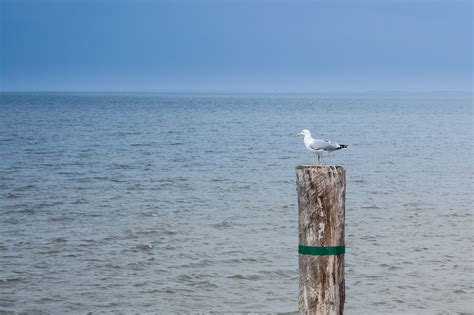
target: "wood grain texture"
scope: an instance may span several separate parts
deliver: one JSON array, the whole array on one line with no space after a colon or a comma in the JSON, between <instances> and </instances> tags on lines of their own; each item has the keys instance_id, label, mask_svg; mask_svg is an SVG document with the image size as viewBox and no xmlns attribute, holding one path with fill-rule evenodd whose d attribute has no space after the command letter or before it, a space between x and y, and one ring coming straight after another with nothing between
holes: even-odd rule
<instances>
[{"instance_id":1,"label":"wood grain texture","mask_svg":"<svg viewBox=\"0 0 474 315\"><path fill-rule=\"evenodd\" d=\"M326 166L305 165L296 167L297 181L297 188L299 215L299 244L310 246L337 246L344 245L345 193L345 170L340 166ZM345 297L344 262L344 254L323 256L303 255L299 254L299 273L300 277L298 302L300 313L305 314L343 314Z\"/></svg>"}]
</instances>

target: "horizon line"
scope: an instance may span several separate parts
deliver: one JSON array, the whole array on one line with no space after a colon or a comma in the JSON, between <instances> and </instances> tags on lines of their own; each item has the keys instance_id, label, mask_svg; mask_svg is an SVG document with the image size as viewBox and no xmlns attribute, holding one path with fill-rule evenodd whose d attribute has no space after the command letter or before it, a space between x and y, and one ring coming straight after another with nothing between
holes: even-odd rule
<instances>
[{"instance_id":1,"label":"horizon line","mask_svg":"<svg viewBox=\"0 0 474 315\"><path fill-rule=\"evenodd\" d=\"M428 90L402 90L404 89L384 90L338 90L316 91L241 91L215 90L203 91L181 90L183 91L175 90L164 91L142 90L0 90L0 94L30 93L35 94L57 93L72 94L76 93L83 94L333 94L337 93L350 94L379 93L404 93L408 94L421 93L453 93L472 94L474 90L440 90L436 89Z\"/></svg>"}]
</instances>

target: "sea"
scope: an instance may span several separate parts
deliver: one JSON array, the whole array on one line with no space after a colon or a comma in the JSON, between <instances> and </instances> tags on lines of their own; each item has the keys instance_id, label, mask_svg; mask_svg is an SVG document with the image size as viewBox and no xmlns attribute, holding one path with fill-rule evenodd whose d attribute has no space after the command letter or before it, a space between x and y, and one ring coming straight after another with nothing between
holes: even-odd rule
<instances>
[{"instance_id":1,"label":"sea","mask_svg":"<svg viewBox=\"0 0 474 315\"><path fill-rule=\"evenodd\" d=\"M296 313L298 293L298 216L295 177L295 166L318 162L293 133L309 128L315 138L330 139L349 146L324 160L327 164L344 166L346 173L346 232L345 240L346 314L474 314L474 260L473 99L470 93L444 92L422 93L369 92L365 93L273 94L41 93L0 93L0 314L79 314Z\"/></svg>"}]
</instances>

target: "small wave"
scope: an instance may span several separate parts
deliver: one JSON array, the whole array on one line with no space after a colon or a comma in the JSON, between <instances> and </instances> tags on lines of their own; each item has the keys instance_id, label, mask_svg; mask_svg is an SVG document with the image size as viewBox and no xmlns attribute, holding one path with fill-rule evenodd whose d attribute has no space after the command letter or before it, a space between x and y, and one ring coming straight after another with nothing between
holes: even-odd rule
<instances>
[{"instance_id":1,"label":"small wave","mask_svg":"<svg viewBox=\"0 0 474 315\"><path fill-rule=\"evenodd\" d=\"M71 204L78 205L82 204L86 204L89 202L85 199L81 198L82 199L78 199L73 202L71 202Z\"/></svg>"},{"instance_id":2,"label":"small wave","mask_svg":"<svg viewBox=\"0 0 474 315\"><path fill-rule=\"evenodd\" d=\"M4 278L0 278L0 284L14 283L21 282L26 280L26 278L22 277L8 277Z\"/></svg>"},{"instance_id":3,"label":"small wave","mask_svg":"<svg viewBox=\"0 0 474 315\"><path fill-rule=\"evenodd\" d=\"M212 182L222 182L226 181L226 179L220 178L216 178L209 180Z\"/></svg>"},{"instance_id":4,"label":"small wave","mask_svg":"<svg viewBox=\"0 0 474 315\"><path fill-rule=\"evenodd\" d=\"M114 178L109 180L112 182L119 183L125 182L125 180L123 180Z\"/></svg>"},{"instance_id":5,"label":"small wave","mask_svg":"<svg viewBox=\"0 0 474 315\"><path fill-rule=\"evenodd\" d=\"M153 249L153 245L151 244L140 244L135 247L135 248L141 250L145 251L149 251Z\"/></svg>"},{"instance_id":6,"label":"small wave","mask_svg":"<svg viewBox=\"0 0 474 315\"><path fill-rule=\"evenodd\" d=\"M294 272L293 272L289 270L271 270L273 271L263 270L265 271L261 271L260 274L274 276L283 277L287 276L286 277L294 276Z\"/></svg>"},{"instance_id":7,"label":"small wave","mask_svg":"<svg viewBox=\"0 0 474 315\"><path fill-rule=\"evenodd\" d=\"M135 147L149 147L157 144L154 142L150 142L152 143L136 143L130 144L130 146Z\"/></svg>"},{"instance_id":8,"label":"small wave","mask_svg":"<svg viewBox=\"0 0 474 315\"><path fill-rule=\"evenodd\" d=\"M389 266L388 269L389 270L399 270L403 268L396 266L391 265L393 266Z\"/></svg>"},{"instance_id":9,"label":"small wave","mask_svg":"<svg viewBox=\"0 0 474 315\"><path fill-rule=\"evenodd\" d=\"M130 132L126 132L120 131L118 132L114 132L110 134L113 136L118 136L135 135L141 135L141 132L137 131L133 132L134 131Z\"/></svg>"},{"instance_id":10,"label":"small wave","mask_svg":"<svg viewBox=\"0 0 474 315\"><path fill-rule=\"evenodd\" d=\"M74 176L78 176L83 174L79 172L69 171L60 171L56 173L59 175Z\"/></svg>"},{"instance_id":11,"label":"small wave","mask_svg":"<svg viewBox=\"0 0 474 315\"><path fill-rule=\"evenodd\" d=\"M382 209L376 205L370 205L368 206L362 206L361 209Z\"/></svg>"},{"instance_id":12,"label":"small wave","mask_svg":"<svg viewBox=\"0 0 474 315\"><path fill-rule=\"evenodd\" d=\"M25 214L31 214L35 213L35 211L33 207L29 205L25 204L17 204L19 205L14 205L7 207L11 209L4 212L4 214L16 214L20 213Z\"/></svg>"},{"instance_id":13,"label":"small wave","mask_svg":"<svg viewBox=\"0 0 474 315\"><path fill-rule=\"evenodd\" d=\"M92 179L97 180L103 180L108 181L110 178L106 176L96 176L92 177Z\"/></svg>"},{"instance_id":14,"label":"small wave","mask_svg":"<svg viewBox=\"0 0 474 315\"><path fill-rule=\"evenodd\" d=\"M420 204L415 202L410 202L412 203L403 203L402 206L407 207L412 207L416 208L420 207Z\"/></svg>"},{"instance_id":15,"label":"small wave","mask_svg":"<svg viewBox=\"0 0 474 315\"><path fill-rule=\"evenodd\" d=\"M230 259L223 261L226 263L233 263L231 264L238 263L252 262L257 262L258 260L254 258L245 257L243 258L238 258Z\"/></svg>"},{"instance_id":16,"label":"small wave","mask_svg":"<svg viewBox=\"0 0 474 315\"><path fill-rule=\"evenodd\" d=\"M222 222L216 224L212 224L211 226L218 229L223 229L232 227L232 224L230 222L226 221L222 221Z\"/></svg>"},{"instance_id":17,"label":"small wave","mask_svg":"<svg viewBox=\"0 0 474 315\"><path fill-rule=\"evenodd\" d=\"M74 219L66 215L62 214L63 215L59 215L48 219L49 222L61 222L70 221Z\"/></svg>"},{"instance_id":18,"label":"small wave","mask_svg":"<svg viewBox=\"0 0 474 315\"><path fill-rule=\"evenodd\" d=\"M32 189L36 189L37 187L37 186L30 184L27 185L15 188L14 191L16 192L20 192L27 191Z\"/></svg>"},{"instance_id":19,"label":"small wave","mask_svg":"<svg viewBox=\"0 0 474 315\"><path fill-rule=\"evenodd\" d=\"M120 269L123 267L121 266L116 264L110 263L106 263L108 264L103 265L104 267L112 269Z\"/></svg>"},{"instance_id":20,"label":"small wave","mask_svg":"<svg viewBox=\"0 0 474 315\"><path fill-rule=\"evenodd\" d=\"M113 163L111 166L111 168L115 170L118 169L122 170L127 169L132 169L132 166L128 164L118 163Z\"/></svg>"},{"instance_id":21,"label":"small wave","mask_svg":"<svg viewBox=\"0 0 474 315\"><path fill-rule=\"evenodd\" d=\"M79 177L81 178L77 178L76 177L75 182L80 183L91 183L92 181L92 179L88 177Z\"/></svg>"},{"instance_id":22,"label":"small wave","mask_svg":"<svg viewBox=\"0 0 474 315\"><path fill-rule=\"evenodd\" d=\"M154 212L143 212L142 214L147 217L158 217L159 215L158 213Z\"/></svg>"},{"instance_id":23,"label":"small wave","mask_svg":"<svg viewBox=\"0 0 474 315\"><path fill-rule=\"evenodd\" d=\"M64 243L68 241L66 239L61 237L59 237L52 239L53 242L60 243Z\"/></svg>"},{"instance_id":24,"label":"small wave","mask_svg":"<svg viewBox=\"0 0 474 315\"><path fill-rule=\"evenodd\" d=\"M175 294L178 290L175 289L170 287L166 287L168 288L164 288L160 290L161 292L169 294ZM180 289L179 291L181 291Z\"/></svg>"},{"instance_id":25,"label":"small wave","mask_svg":"<svg viewBox=\"0 0 474 315\"><path fill-rule=\"evenodd\" d=\"M39 151L34 151L32 152L36 155L51 155L58 154L61 152L55 151L45 151L37 150Z\"/></svg>"},{"instance_id":26,"label":"small wave","mask_svg":"<svg viewBox=\"0 0 474 315\"><path fill-rule=\"evenodd\" d=\"M211 266L215 263L211 260L205 259L204 260L196 261L198 262L193 262L183 265L184 268L199 268Z\"/></svg>"},{"instance_id":27,"label":"small wave","mask_svg":"<svg viewBox=\"0 0 474 315\"><path fill-rule=\"evenodd\" d=\"M54 206L57 206L65 204L63 201L55 201L57 202L42 203L38 203L38 204L34 206L41 209L43 208L46 208Z\"/></svg>"},{"instance_id":28,"label":"small wave","mask_svg":"<svg viewBox=\"0 0 474 315\"><path fill-rule=\"evenodd\" d=\"M457 289L453 291L454 293L459 294L464 294L467 292L461 289Z\"/></svg>"},{"instance_id":29,"label":"small wave","mask_svg":"<svg viewBox=\"0 0 474 315\"><path fill-rule=\"evenodd\" d=\"M227 278L231 279L244 280L258 280L262 278L261 276L257 275L249 275L235 274L237 275L228 276Z\"/></svg>"}]
</instances>

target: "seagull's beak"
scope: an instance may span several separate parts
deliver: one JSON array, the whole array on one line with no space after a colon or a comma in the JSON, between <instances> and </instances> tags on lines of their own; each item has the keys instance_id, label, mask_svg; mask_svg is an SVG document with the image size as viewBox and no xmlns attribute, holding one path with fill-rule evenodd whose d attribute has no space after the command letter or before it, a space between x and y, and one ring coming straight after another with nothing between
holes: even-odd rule
<instances>
[{"instance_id":1,"label":"seagull's beak","mask_svg":"<svg viewBox=\"0 0 474 315\"><path fill-rule=\"evenodd\" d=\"M303 135L303 133L301 132L296 132L298 133L294 133L293 136L298 137L304 136Z\"/></svg>"}]
</instances>

